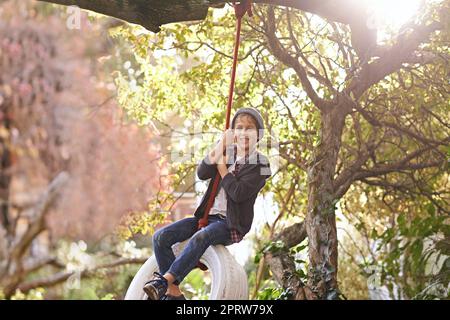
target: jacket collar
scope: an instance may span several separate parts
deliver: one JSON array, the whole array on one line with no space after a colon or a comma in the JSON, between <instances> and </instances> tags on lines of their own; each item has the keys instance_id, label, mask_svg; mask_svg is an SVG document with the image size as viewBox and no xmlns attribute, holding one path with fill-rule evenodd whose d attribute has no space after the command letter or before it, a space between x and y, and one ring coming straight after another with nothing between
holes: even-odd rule
<instances>
[{"instance_id":1,"label":"jacket collar","mask_svg":"<svg viewBox=\"0 0 450 320\"><path fill-rule=\"evenodd\" d=\"M249 165L263 164L265 163L264 159L258 151L256 147L247 155L244 157L238 157L237 154L237 146L233 144L229 146L227 152L230 152L229 163L228 161L227 166L231 165L237 161L238 162L244 165Z\"/></svg>"}]
</instances>

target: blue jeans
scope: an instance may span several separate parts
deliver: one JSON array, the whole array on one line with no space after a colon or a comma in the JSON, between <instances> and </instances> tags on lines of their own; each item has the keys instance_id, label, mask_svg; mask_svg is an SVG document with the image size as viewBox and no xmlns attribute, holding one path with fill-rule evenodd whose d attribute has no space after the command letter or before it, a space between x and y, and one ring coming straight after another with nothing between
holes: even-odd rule
<instances>
[{"instance_id":1,"label":"blue jeans","mask_svg":"<svg viewBox=\"0 0 450 320\"><path fill-rule=\"evenodd\" d=\"M208 225L200 230L198 230L198 218L194 217L185 218L170 224L156 231L153 236L153 249L158 265L160 273L164 274L168 272L173 275L175 279L174 284L179 285L190 271L196 267L199 260L209 246L220 244L227 246L233 243L231 239L230 231L225 217L217 215L210 215L208 219ZM184 240L191 238L181 253L176 258L171 248L173 244L184 241Z\"/></svg>"}]
</instances>

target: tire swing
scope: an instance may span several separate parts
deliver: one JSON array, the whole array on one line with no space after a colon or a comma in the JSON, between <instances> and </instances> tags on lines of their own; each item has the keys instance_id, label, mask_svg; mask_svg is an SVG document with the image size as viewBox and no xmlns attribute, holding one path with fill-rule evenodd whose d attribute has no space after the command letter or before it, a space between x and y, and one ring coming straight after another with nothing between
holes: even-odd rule
<instances>
[{"instance_id":1,"label":"tire swing","mask_svg":"<svg viewBox=\"0 0 450 320\"><path fill-rule=\"evenodd\" d=\"M241 300L248 299L248 282L246 273L243 267L239 265L225 246L221 245L209 246L199 261L206 266L210 271L212 279L211 284L211 290L209 296L209 300ZM140 268L134 277L126 293L125 300L147 300L147 296L142 289L144 285L152 276L154 271L158 271L158 267L155 256L153 254ZM175 256L179 255L189 240L185 240L172 246Z\"/></svg>"},{"instance_id":2,"label":"tire swing","mask_svg":"<svg viewBox=\"0 0 450 320\"><path fill-rule=\"evenodd\" d=\"M209 300L239 300L248 299L248 281L246 273L243 267L239 265L225 246L220 245L209 246L198 263L197 267L204 271L209 269L212 277ZM250 0L244 0L238 4L234 4L236 19L236 30L233 62L227 107L226 112L226 118L225 131L229 128L234 89L240 39L241 23L243 16L247 13L251 18L252 14ZM152 276L154 271L158 271L158 267L156 258L153 254L141 267L133 279L128 289L124 299L127 300L147 300L147 296L142 289L144 285ZM218 185L221 177L218 171L213 181L213 187L205 209L204 215L199 221L198 229L205 227L208 223L208 215L217 194ZM172 249L176 257L180 254L190 239L184 241L173 245Z\"/></svg>"}]
</instances>

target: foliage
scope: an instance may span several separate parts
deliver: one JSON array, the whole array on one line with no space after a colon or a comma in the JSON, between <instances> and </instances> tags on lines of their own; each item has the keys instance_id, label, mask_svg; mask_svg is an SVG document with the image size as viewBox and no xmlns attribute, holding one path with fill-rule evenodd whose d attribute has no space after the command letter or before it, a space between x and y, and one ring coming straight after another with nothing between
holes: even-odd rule
<instances>
[{"instance_id":1,"label":"foliage","mask_svg":"<svg viewBox=\"0 0 450 320\"><path fill-rule=\"evenodd\" d=\"M29 292L25 294L20 291L21 290L16 290L15 294L9 299L14 300L42 300L44 299L45 289L43 288L38 288L34 289L29 291Z\"/></svg>"},{"instance_id":2,"label":"foliage","mask_svg":"<svg viewBox=\"0 0 450 320\"><path fill-rule=\"evenodd\" d=\"M349 300L365 300L370 299L369 292L368 284L368 280L371 275L369 272L364 272L361 270L361 266L354 262L351 257L347 254L351 249L347 247L346 249L346 253L342 252L339 257L339 265L338 276L339 288L341 292L345 294L345 298ZM359 253L352 252L351 255L355 256ZM347 242L345 240L343 245L347 246Z\"/></svg>"},{"instance_id":3,"label":"foliage","mask_svg":"<svg viewBox=\"0 0 450 320\"><path fill-rule=\"evenodd\" d=\"M196 268L189 273L183 281L180 287L187 300L206 300L208 299L211 287L211 273L202 271Z\"/></svg>"},{"instance_id":4,"label":"foliage","mask_svg":"<svg viewBox=\"0 0 450 320\"><path fill-rule=\"evenodd\" d=\"M258 292L257 299L258 300L274 300L281 299L283 289L279 287L267 287L262 290Z\"/></svg>"},{"instance_id":5,"label":"foliage","mask_svg":"<svg viewBox=\"0 0 450 320\"><path fill-rule=\"evenodd\" d=\"M354 240L345 242L345 246L354 248L351 255L354 263L359 267L361 274L367 278L368 284L372 289L386 288L391 299L448 299L450 275L449 270L450 245L448 241L450 234L450 221L448 216L439 205L445 203L438 200L436 204L431 202L425 197L409 196L401 193L390 193L385 190L381 200L373 194L383 191L377 188L365 188L366 199L362 197L364 205L360 206L360 201L346 199L344 207L356 227L357 232ZM378 215L377 219L365 213L376 207ZM350 214L348 210L362 213Z\"/></svg>"},{"instance_id":6,"label":"foliage","mask_svg":"<svg viewBox=\"0 0 450 320\"><path fill-rule=\"evenodd\" d=\"M120 267L113 271L102 274L98 274L97 276L87 279L81 279L79 288L67 288L62 293L62 298L72 300L122 300L134 275L135 275L140 266L132 266Z\"/></svg>"},{"instance_id":7,"label":"foliage","mask_svg":"<svg viewBox=\"0 0 450 320\"><path fill-rule=\"evenodd\" d=\"M432 299L436 298L445 299L450 298L449 284L450 280L450 246L447 239L450 235L450 221L448 216L436 215L434 205L429 203L426 205L427 211L424 216L417 216L408 221L405 215L398 215L395 226L386 230L380 236L375 230L371 236L373 240L378 242L377 250L384 252L380 257L381 261L381 282L387 285L389 291L399 298L405 297L425 299Z\"/></svg>"},{"instance_id":8,"label":"foliage","mask_svg":"<svg viewBox=\"0 0 450 320\"><path fill-rule=\"evenodd\" d=\"M143 235L152 234L154 233L154 228L158 225L160 225L165 222L167 217L171 212L164 208L164 204L167 208L167 204L174 200L172 194L159 192L159 197L148 202L147 207L149 208L144 211L132 211L126 214L122 219L121 223L117 229L117 233L122 239L126 240L139 233ZM160 196L164 196L164 200L160 200Z\"/></svg>"},{"instance_id":9,"label":"foliage","mask_svg":"<svg viewBox=\"0 0 450 320\"><path fill-rule=\"evenodd\" d=\"M256 250L253 261L249 262L253 266L250 271L247 266L247 273L255 273L258 265L265 254L269 253L274 256L281 254L286 254L295 262L295 272L294 276L298 277L305 284L307 280L307 272L309 265L307 259L307 240L306 240L291 248L287 248L285 244L281 240L264 242L262 239L258 239L255 244ZM261 286L255 298L259 300L264 300L279 299L283 300L292 298L292 288L281 288L273 279L273 277L270 271L264 273ZM250 287L250 291L254 290L255 283L254 279L251 278L249 282Z\"/></svg>"},{"instance_id":10,"label":"foliage","mask_svg":"<svg viewBox=\"0 0 450 320\"><path fill-rule=\"evenodd\" d=\"M70 299L96 300L101 299L105 300L118 299L123 299L129 285L140 267L140 265L123 265L111 268L100 269L94 270L95 266L99 266L107 264L115 260L114 256L119 256L122 258L145 258L151 255L149 248L137 248L133 241L125 241L121 239L103 239L102 242L95 245L88 245L82 241L76 242L64 241L60 240L56 253L60 261L66 265L68 270L75 272L73 276L59 286L54 288L49 289L46 296L51 297L55 296ZM79 277L79 274L85 270L89 270L93 273L88 277ZM112 255L107 255L106 252L112 252ZM52 270L46 270L47 274Z\"/></svg>"}]
</instances>

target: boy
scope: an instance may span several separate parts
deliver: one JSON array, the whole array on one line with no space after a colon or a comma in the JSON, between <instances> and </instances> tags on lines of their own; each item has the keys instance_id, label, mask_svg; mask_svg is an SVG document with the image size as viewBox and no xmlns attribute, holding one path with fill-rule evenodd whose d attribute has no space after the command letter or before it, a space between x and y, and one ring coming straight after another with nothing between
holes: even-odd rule
<instances>
[{"instance_id":1,"label":"boy","mask_svg":"<svg viewBox=\"0 0 450 320\"><path fill-rule=\"evenodd\" d=\"M193 217L185 218L159 229L153 236L153 247L160 272L154 272L155 278L147 282L143 289L150 300L186 300L178 286L187 274L195 268L200 258L209 246L220 244L227 246L241 241L245 234L250 230L254 214L253 207L258 194L271 174L268 158L256 150L256 144L262 137L264 133L263 119L256 108L241 108L235 114L231 123L231 129L226 130L214 149L210 151L198 166L197 175L202 180L213 178L219 173L221 178L216 196L208 216L208 225L198 230L198 222L203 216L212 188L212 179L205 194ZM183 241L191 238L181 254L176 258L171 248L173 244Z\"/></svg>"}]
</instances>

